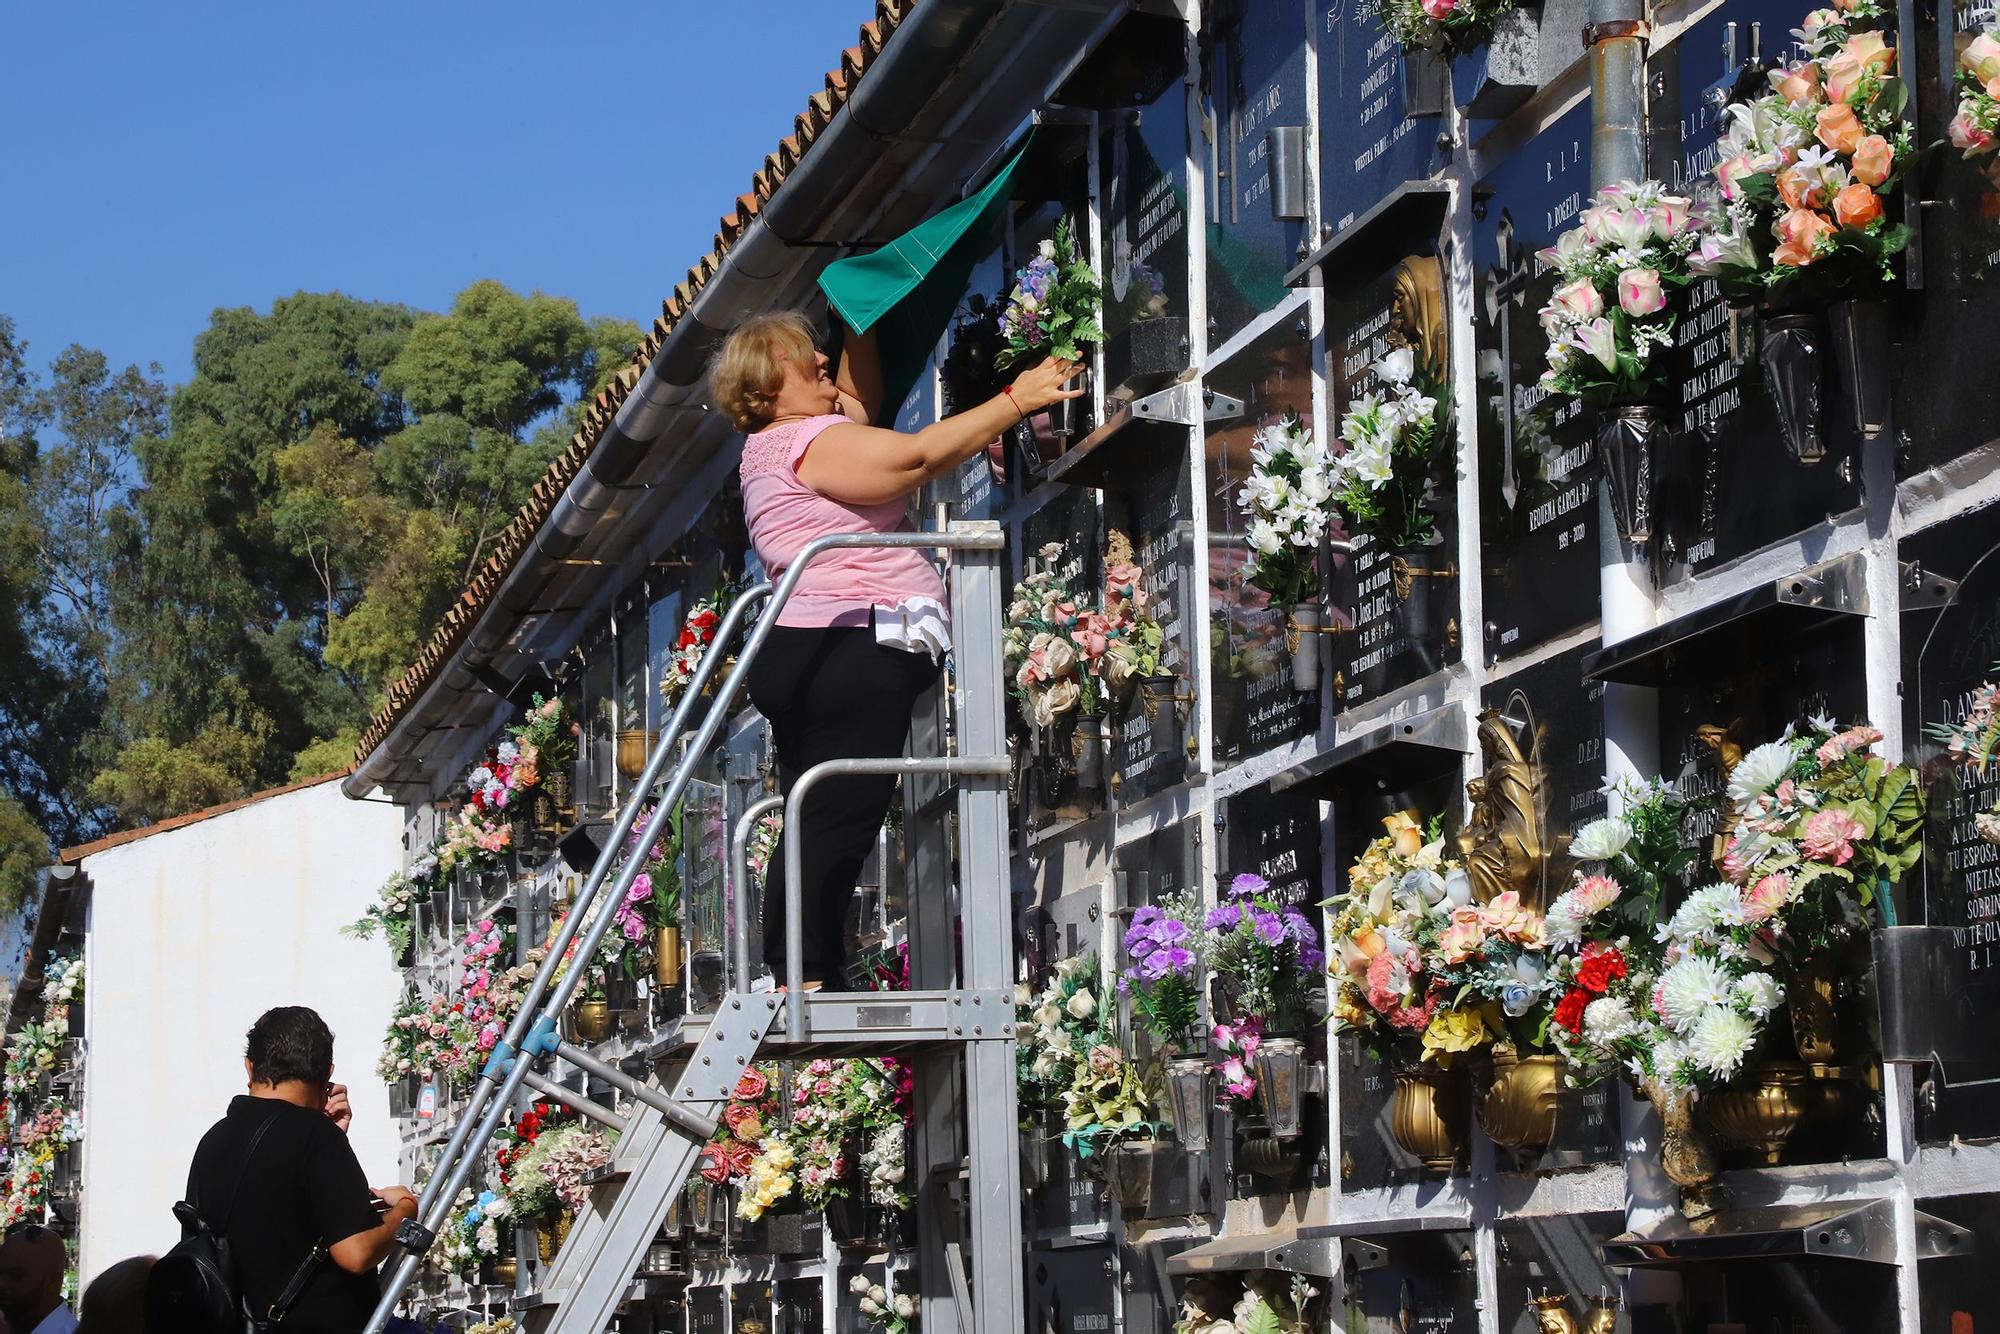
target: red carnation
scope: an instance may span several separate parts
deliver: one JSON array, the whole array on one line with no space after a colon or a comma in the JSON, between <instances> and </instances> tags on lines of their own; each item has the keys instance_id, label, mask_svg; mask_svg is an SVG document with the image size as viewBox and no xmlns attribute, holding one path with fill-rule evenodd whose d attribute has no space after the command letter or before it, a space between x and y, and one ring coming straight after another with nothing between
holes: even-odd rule
<instances>
[{"instance_id":1,"label":"red carnation","mask_svg":"<svg viewBox=\"0 0 2000 1334\"><path fill-rule=\"evenodd\" d=\"M1572 989L1555 1008L1553 1019L1556 1024L1574 1034L1580 1034L1584 1011L1591 999L1589 993L1580 989Z\"/></svg>"},{"instance_id":2,"label":"red carnation","mask_svg":"<svg viewBox=\"0 0 2000 1334\"><path fill-rule=\"evenodd\" d=\"M1627 976L1627 966L1621 954L1614 948L1581 960L1577 969L1576 978L1578 985L1589 992L1601 994L1606 991L1611 980Z\"/></svg>"}]
</instances>

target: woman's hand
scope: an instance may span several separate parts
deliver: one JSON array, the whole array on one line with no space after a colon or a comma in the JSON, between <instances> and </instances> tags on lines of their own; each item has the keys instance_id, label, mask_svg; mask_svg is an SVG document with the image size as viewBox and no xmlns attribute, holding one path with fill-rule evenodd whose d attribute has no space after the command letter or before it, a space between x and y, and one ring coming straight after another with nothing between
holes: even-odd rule
<instances>
[{"instance_id":1,"label":"woman's hand","mask_svg":"<svg viewBox=\"0 0 2000 1334\"><path fill-rule=\"evenodd\" d=\"M1008 395L1024 416L1050 406L1057 402L1081 397L1086 391L1081 388L1070 389L1066 387L1080 369L1079 364L1056 358L1051 358L1026 369L1017 376L1009 388Z\"/></svg>"}]
</instances>

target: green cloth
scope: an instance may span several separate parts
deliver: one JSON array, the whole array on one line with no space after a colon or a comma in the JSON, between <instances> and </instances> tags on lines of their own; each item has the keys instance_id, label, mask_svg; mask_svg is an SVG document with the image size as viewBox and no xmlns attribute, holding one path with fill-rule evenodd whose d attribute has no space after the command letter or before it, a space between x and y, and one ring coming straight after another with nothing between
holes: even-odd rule
<instances>
[{"instance_id":1,"label":"green cloth","mask_svg":"<svg viewBox=\"0 0 2000 1334\"><path fill-rule=\"evenodd\" d=\"M894 413L910 390L957 311L973 268L989 247L993 225L1008 203L1013 178L1032 141L1032 135L1011 160L977 193L932 216L876 251L836 261L824 270L818 283L842 322L859 334L878 327L877 339L882 365L884 413Z\"/></svg>"}]
</instances>

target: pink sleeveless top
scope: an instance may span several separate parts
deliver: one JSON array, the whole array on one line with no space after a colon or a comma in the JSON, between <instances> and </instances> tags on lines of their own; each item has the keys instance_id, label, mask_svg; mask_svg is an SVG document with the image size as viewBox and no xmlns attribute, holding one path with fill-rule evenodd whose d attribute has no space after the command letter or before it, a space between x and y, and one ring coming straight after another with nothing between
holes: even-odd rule
<instances>
[{"instance_id":1,"label":"pink sleeveless top","mask_svg":"<svg viewBox=\"0 0 2000 1334\"><path fill-rule=\"evenodd\" d=\"M907 503L901 501L871 506L849 505L818 494L799 479L795 470L811 444L825 428L850 421L844 414L830 414L776 426L746 437L740 467L743 500L752 544L771 581L779 580L806 543L826 534L864 532L884 533L910 530ZM855 549L830 551L813 560L778 617L779 625L805 627L868 625L872 608L895 608L913 599L946 600L942 581L927 552L917 549Z\"/></svg>"}]
</instances>

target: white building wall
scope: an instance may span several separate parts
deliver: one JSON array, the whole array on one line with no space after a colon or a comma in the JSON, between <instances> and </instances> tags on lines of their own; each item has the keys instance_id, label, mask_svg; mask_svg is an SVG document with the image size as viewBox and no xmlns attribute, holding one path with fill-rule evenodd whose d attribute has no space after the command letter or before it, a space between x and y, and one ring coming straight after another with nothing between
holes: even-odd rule
<instances>
[{"instance_id":1,"label":"white building wall","mask_svg":"<svg viewBox=\"0 0 2000 1334\"><path fill-rule=\"evenodd\" d=\"M372 1184L394 1183L399 1146L374 1064L401 982L383 941L345 938L339 928L360 916L401 861L400 819L394 805L348 800L332 780L102 851L81 864L93 885L87 934L87 1073L79 1273L83 1282L127 1255L163 1253L179 1236L170 1208L181 1197L194 1145L246 1083L242 1060L244 1035L258 1014L277 1004L304 1004L320 1012L335 1034L335 1078L350 1087L355 1113L351 1139Z\"/></svg>"}]
</instances>

